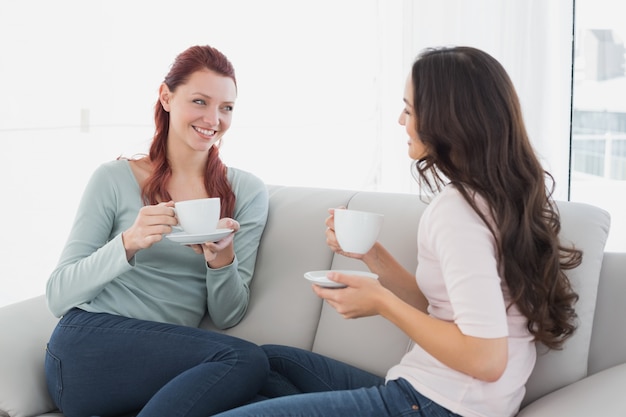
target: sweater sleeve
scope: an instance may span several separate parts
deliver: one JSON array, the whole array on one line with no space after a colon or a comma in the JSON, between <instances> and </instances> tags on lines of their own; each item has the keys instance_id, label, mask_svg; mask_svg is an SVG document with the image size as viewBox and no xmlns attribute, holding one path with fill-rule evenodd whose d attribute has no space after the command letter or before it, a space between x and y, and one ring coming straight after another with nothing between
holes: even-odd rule
<instances>
[{"instance_id":1,"label":"sweater sleeve","mask_svg":"<svg viewBox=\"0 0 626 417\"><path fill-rule=\"evenodd\" d=\"M49 308L55 316L60 317L72 308L89 301L96 297L111 280L133 267L127 260L122 240L121 234L112 235L117 197L117 191L106 166L102 165L94 172L87 185L78 208L73 225L57 266L46 283L46 297Z\"/></svg>"},{"instance_id":2,"label":"sweater sleeve","mask_svg":"<svg viewBox=\"0 0 626 417\"><path fill-rule=\"evenodd\" d=\"M249 288L255 268L258 247L266 224L268 212L268 195L266 186L260 179L249 173L231 168L229 170L231 183L236 197L236 203L234 217L240 224L240 230L236 233L234 238L235 258L232 264L219 269L207 269L206 283L207 287L207 303L209 315L216 326L222 329L234 326L243 318L247 310L249 299Z\"/></svg>"}]
</instances>

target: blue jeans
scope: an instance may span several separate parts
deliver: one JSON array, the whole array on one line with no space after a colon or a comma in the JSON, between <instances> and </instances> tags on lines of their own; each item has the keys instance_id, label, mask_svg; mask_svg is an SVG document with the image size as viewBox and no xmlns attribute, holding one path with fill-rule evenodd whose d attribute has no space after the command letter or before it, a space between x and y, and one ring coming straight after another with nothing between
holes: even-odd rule
<instances>
[{"instance_id":1,"label":"blue jeans","mask_svg":"<svg viewBox=\"0 0 626 417\"><path fill-rule=\"evenodd\" d=\"M271 398L218 414L217 417L344 417L348 416L371 417L427 416L432 417L445 417L458 416L417 392L405 379L399 379L385 383L383 378L335 360L308 351L283 346L267 345L261 347L266 351L270 364L270 377L261 392L263 396Z\"/></svg>"},{"instance_id":2,"label":"blue jeans","mask_svg":"<svg viewBox=\"0 0 626 417\"><path fill-rule=\"evenodd\" d=\"M62 318L52 334L46 351L45 370L48 389L54 402L66 417L113 416L140 410L138 416L145 417L208 416L250 402L266 380L269 369L267 357L258 346L243 340L215 332L190 327L133 319L109 314L91 313L74 308Z\"/></svg>"}]
</instances>

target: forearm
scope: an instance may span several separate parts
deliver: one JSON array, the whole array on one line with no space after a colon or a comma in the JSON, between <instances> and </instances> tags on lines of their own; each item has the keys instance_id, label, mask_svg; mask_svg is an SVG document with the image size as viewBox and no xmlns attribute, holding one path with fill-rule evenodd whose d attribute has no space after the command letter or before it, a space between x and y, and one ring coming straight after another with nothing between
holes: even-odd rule
<instances>
[{"instance_id":1,"label":"forearm","mask_svg":"<svg viewBox=\"0 0 626 417\"><path fill-rule=\"evenodd\" d=\"M120 235L99 249L89 253L81 254L80 250L85 250L84 245L79 242L74 244L70 243L65 249L59 266L52 273L46 285L46 296L49 307L53 314L58 317L64 314L70 309L76 306L90 301L97 296L100 292L112 279L134 267L127 262Z\"/></svg>"},{"instance_id":2,"label":"forearm","mask_svg":"<svg viewBox=\"0 0 626 417\"><path fill-rule=\"evenodd\" d=\"M480 338L464 335L455 323L441 320L428 315L399 300L392 293L387 293L381 298L379 313L406 333L410 338L427 352L438 360L451 368L483 381L492 382L498 379L505 370L508 356L508 346L506 337L491 339Z\"/></svg>"},{"instance_id":3,"label":"forearm","mask_svg":"<svg viewBox=\"0 0 626 417\"><path fill-rule=\"evenodd\" d=\"M207 261L207 305L214 324L221 328L227 328L238 324L245 314L249 300L249 287L255 267L258 245L263 227L247 225L239 230L234 234L235 241L230 243L222 250L218 252L216 257L211 261ZM207 254L205 249L205 259Z\"/></svg>"},{"instance_id":4,"label":"forearm","mask_svg":"<svg viewBox=\"0 0 626 417\"><path fill-rule=\"evenodd\" d=\"M220 269L215 270L213 269L207 270L207 301L208 311L214 324L221 329L229 328L239 323L246 313L249 300L249 288L240 275L237 259L235 259L232 264Z\"/></svg>"},{"instance_id":5,"label":"forearm","mask_svg":"<svg viewBox=\"0 0 626 417\"><path fill-rule=\"evenodd\" d=\"M374 246L362 259L371 271L379 276L379 282L384 286L405 302L423 312L426 312L428 302L417 285L414 274L406 270L378 241Z\"/></svg>"},{"instance_id":6,"label":"forearm","mask_svg":"<svg viewBox=\"0 0 626 417\"><path fill-rule=\"evenodd\" d=\"M207 271L208 309L214 324L221 328L231 327L239 323L246 313L249 300L249 289L254 271L259 243L266 224L268 209L268 196L266 186L257 178L243 174L238 170L229 171L234 191L237 197L233 219L239 223L239 228L234 235L232 244L220 253L215 262L209 262Z\"/></svg>"},{"instance_id":7,"label":"forearm","mask_svg":"<svg viewBox=\"0 0 626 417\"><path fill-rule=\"evenodd\" d=\"M227 247L220 251L214 256L210 256L205 249L204 253L205 259L209 268L214 269L218 269L223 268L229 265L233 262L235 258L235 254L234 249L232 244L227 246Z\"/></svg>"}]
</instances>

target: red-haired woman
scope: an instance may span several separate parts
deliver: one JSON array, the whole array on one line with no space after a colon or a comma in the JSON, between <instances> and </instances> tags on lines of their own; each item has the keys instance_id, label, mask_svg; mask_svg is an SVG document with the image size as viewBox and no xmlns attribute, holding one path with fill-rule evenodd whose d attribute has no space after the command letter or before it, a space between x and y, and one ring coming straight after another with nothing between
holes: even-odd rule
<instances>
[{"instance_id":1,"label":"red-haired woman","mask_svg":"<svg viewBox=\"0 0 626 417\"><path fill-rule=\"evenodd\" d=\"M86 188L73 226L57 267L48 279L46 295L49 307L60 320L48 344L45 365L48 388L55 403L66 416L109 416L138 411L140 416L206 416L248 402L256 393L266 378L268 366L264 353L254 344L236 338L196 328L206 313L217 327L226 328L237 324L245 314L249 299L249 286L254 269L257 249L267 219L268 199L265 184L251 173L223 165L218 152L220 141L230 126L237 90L233 66L221 52L209 46L193 46L179 54L161 85L155 109L155 132L149 155L136 160L120 159L104 164L95 171ZM164 237L178 224L173 202L218 196L221 200L221 214L218 227L234 231L217 241L191 241L185 246Z\"/></svg>"}]
</instances>

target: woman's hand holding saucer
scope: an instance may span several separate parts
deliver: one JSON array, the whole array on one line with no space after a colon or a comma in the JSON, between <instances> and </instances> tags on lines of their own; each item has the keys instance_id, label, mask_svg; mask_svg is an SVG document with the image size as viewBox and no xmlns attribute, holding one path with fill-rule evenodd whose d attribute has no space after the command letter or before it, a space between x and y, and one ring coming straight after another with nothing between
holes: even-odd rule
<instances>
[{"instance_id":1,"label":"woman's hand holding saucer","mask_svg":"<svg viewBox=\"0 0 626 417\"><path fill-rule=\"evenodd\" d=\"M330 280L346 285L346 288L325 288L318 285L313 285L313 290L318 296L326 301L340 314L345 318L356 318L377 315L380 313L380 307L385 293L390 292L382 286L378 280L363 276L346 274L330 270L327 276Z\"/></svg>"},{"instance_id":2,"label":"woman's hand holding saucer","mask_svg":"<svg viewBox=\"0 0 626 417\"><path fill-rule=\"evenodd\" d=\"M198 254L203 254L208 265L214 269L220 268L230 264L234 258L234 248L233 243L234 237L234 233L240 229L240 225L236 220L229 218L221 218L218 223L218 229L224 228L233 230L233 232L216 242L207 242L199 244L188 245Z\"/></svg>"}]
</instances>

